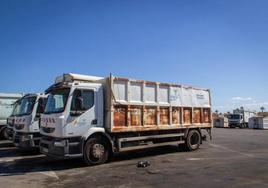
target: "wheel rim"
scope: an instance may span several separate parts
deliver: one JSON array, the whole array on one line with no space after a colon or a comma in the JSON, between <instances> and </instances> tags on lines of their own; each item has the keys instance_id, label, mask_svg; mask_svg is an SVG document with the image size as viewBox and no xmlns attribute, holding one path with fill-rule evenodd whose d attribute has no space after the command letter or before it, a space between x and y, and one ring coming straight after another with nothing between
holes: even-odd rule
<instances>
[{"instance_id":1,"label":"wheel rim","mask_svg":"<svg viewBox=\"0 0 268 188\"><path fill-rule=\"evenodd\" d=\"M199 134L195 132L194 132L190 138L190 144L191 146L195 146L199 144L199 139L200 141Z\"/></svg>"},{"instance_id":2,"label":"wheel rim","mask_svg":"<svg viewBox=\"0 0 268 188\"><path fill-rule=\"evenodd\" d=\"M103 145L101 144L94 144L91 149L90 155L92 160L92 161L96 162L102 158L105 152L105 149Z\"/></svg>"}]
</instances>

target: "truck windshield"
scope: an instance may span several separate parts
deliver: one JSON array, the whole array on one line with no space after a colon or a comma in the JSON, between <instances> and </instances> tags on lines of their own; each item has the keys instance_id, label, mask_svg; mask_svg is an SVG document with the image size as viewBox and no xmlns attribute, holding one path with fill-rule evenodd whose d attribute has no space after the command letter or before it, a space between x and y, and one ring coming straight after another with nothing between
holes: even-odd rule
<instances>
[{"instance_id":1,"label":"truck windshield","mask_svg":"<svg viewBox=\"0 0 268 188\"><path fill-rule=\"evenodd\" d=\"M21 105L21 101L18 101L14 103L14 105L13 110L11 116L15 116L15 115L19 114L20 107Z\"/></svg>"},{"instance_id":2,"label":"truck windshield","mask_svg":"<svg viewBox=\"0 0 268 188\"><path fill-rule=\"evenodd\" d=\"M229 117L227 118L232 119L240 119L240 115L238 114L232 114L234 115L229 115Z\"/></svg>"},{"instance_id":3,"label":"truck windshield","mask_svg":"<svg viewBox=\"0 0 268 188\"><path fill-rule=\"evenodd\" d=\"M59 113L64 111L65 107L68 97L70 89L69 88L67 89L58 89L50 92L45 109L44 113L46 114L55 113Z\"/></svg>"},{"instance_id":4,"label":"truck windshield","mask_svg":"<svg viewBox=\"0 0 268 188\"><path fill-rule=\"evenodd\" d=\"M22 99L21 102L18 115L22 116L23 115L27 115L31 114L35 103L37 97L33 96L35 97L27 97Z\"/></svg>"}]
</instances>

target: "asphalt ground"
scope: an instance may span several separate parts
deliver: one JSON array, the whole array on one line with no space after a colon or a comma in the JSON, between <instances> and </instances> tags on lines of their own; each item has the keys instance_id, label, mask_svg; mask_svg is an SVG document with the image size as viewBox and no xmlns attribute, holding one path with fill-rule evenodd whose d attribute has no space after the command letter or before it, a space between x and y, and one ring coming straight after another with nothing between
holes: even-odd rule
<instances>
[{"instance_id":1,"label":"asphalt ground","mask_svg":"<svg viewBox=\"0 0 268 188\"><path fill-rule=\"evenodd\" d=\"M0 141L0 188L16 187L20 188L43 187L113 187L184 187L188 188L199 187L214 188L229 187L227 188L238 187L245 188L268 187L268 130L232 129L213 128L213 141L203 142L199 150L192 152L185 152L176 146L172 146L162 147L139 151L124 153L115 155L109 163L97 166L87 167L81 159L58 160L49 158L34 151L28 152L22 151L14 147L10 141ZM136 164L140 161L148 161L151 166L144 168L138 168Z\"/></svg>"}]
</instances>

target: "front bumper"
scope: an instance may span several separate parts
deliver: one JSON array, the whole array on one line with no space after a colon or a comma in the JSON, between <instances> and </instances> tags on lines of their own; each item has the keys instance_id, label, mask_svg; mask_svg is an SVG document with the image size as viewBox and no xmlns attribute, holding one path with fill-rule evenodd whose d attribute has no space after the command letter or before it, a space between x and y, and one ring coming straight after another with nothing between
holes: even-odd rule
<instances>
[{"instance_id":1,"label":"front bumper","mask_svg":"<svg viewBox=\"0 0 268 188\"><path fill-rule=\"evenodd\" d=\"M37 148L39 147L40 137L41 137L40 133L25 133L15 132L13 138L13 142L15 146L21 148L26 149Z\"/></svg>"},{"instance_id":2,"label":"front bumper","mask_svg":"<svg viewBox=\"0 0 268 188\"><path fill-rule=\"evenodd\" d=\"M240 123L234 122L229 122L229 127L234 127L232 128L239 127L240 127Z\"/></svg>"},{"instance_id":3,"label":"front bumper","mask_svg":"<svg viewBox=\"0 0 268 188\"><path fill-rule=\"evenodd\" d=\"M40 152L48 156L54 157L57 158L72 158L81 157L82 155L82 142L83 144L81 137L65 138L57 138L45 136L42 136L40 142Z\"/></svg>"}]
</instances>

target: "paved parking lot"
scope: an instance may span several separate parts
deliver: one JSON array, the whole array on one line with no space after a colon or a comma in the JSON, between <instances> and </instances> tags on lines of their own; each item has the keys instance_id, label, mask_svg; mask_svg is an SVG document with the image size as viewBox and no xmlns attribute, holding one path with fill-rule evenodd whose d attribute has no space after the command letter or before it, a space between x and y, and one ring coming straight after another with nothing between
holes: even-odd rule
<instances>
[{"instance_id":1,"label":"paved parking lot","mask_svg":"<svg viewBox=\"0 0 268 188\"><path fill-rule=\"evenodd\" d=\"M7 141L0 141L0 187L6 188L11 187L90 187L197 187L263 187L268 187L268 131L262 130L234 129L215 129L213 131L213 140L209 142L205 142L198 151L192 152L183 152L175 146L164 147L147 150L116 155L111 162L103 165L90 167L85 166L82 160L77 159L67 160L57 160L48 158L35 152L23 152L13 147L11 143ZM137 163L144 160L149 161L151 165L146 168L137 168Z\"/></svg>"}]
</instances>

